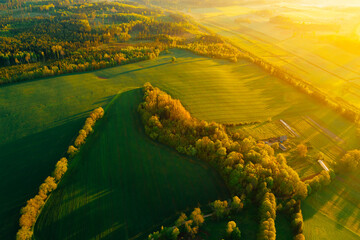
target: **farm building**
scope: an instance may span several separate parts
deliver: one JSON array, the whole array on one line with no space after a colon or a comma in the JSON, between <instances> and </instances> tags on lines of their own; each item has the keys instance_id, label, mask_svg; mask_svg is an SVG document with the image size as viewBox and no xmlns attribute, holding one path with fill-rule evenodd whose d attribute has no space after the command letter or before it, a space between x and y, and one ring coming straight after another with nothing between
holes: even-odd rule
<instances>
[{"instance_id":1,"label":"farm building","mask_svg":"<svg viewBox=\"0 0 360 240\"><path fill-rule=\"evenodd\" d=\"M264 143L270 146L274 145L273 144L277 142L279 143L279 147L282 151L286 151L287 149L282 143L287 140L287 136L285 135L281 136L280 137L267 139Z\"/></svg>"},{"instance_id":2,"label":"farm building","mask_svg":"<svg viewBox=\"0 0 360 240\"><path fill-rule=\"evenodd\" d=\"M283 144L279 144L279 148L283 151L286 151L287 149Z\"/></svg>"},{"instance_id":3,"label":"farm building","mask_svg":"<svg viewBox=\"0 0 360 240\"><path fill-rule=\"evenodd\" d=\"M322 160L318 160L318 161L321 166L325 171L329 171L329 169L328 168Z\"/></svg>"},{"instance_id":4,"label":"farm building","mask_svg":"<svg viewBox=\"0 0 360 240\"><path fill-rule=\"evenodd\" d=\"M283 136L272 138L264 140L265 144L267 144L271 146L273 143L278 142L282 143L287 140L287 137L288 136L284 135Z\"/></svg>"},{"instance_id":5,"label":"farm building","mask_svg":"<svg viewBox=\"0 0 360 240\"><path fill-rule=\"evenodd\" d=\"M287 140L287 136L285 135L275 138L267 139L264 143L270 146L273 146L271 145L277 142L279 143L279 147L282 151L286 151L287 149L282 143Z\"/></svg>"},{"instance_id":6,"label":"farm building","mask_svg":"<svg viewBox=\"0 0 360 240\"><path fill-rule=\"evenodd\" d=\"M280 135L279 140L281 143L287 140L287 136L285 135L282 136L281 137Z\"/></svg>"}]
</instances>

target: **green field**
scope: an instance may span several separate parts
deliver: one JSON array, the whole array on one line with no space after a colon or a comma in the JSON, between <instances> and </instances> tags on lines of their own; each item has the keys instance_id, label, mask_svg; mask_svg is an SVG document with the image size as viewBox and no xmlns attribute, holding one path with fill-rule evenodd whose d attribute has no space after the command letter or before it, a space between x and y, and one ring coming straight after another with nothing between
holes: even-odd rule
<instances>
[{"instance_id":1,"label":"green field","mask_svg":"<svg viewBox=\"0 0 360 240\"><path fill-rule=\"evenodd\" d=\"M256 2L235 6L212 8L201 8L192 11L192 15L202 24L216 33L229 38L235 45L271 62L276 65L326 91L329 95L342 98L353 105L360 106L360 87L359 83L360 75L360 54L356 49L349 47L346 41L337 44L329 40L335 37L359 40L358 30L360 22L359 17L360 7L349 9L345 7L323 8L312 6L301 6L293 3L269 4ZM319 24L338 25L339 29L328 30L324 27L311 29L309 26ZM286 18L290 21L271 22L271 20L279 16ZM309 29L304 31L302 23L306 23Z\"/></svg>"},{"instance_id":2,"label":"green field","mask_svg":"<svg viewBox=\"0 0 360 240\"><path fill-rule=\"evenodd\" d=\"M34 196L40 183L51 173L57 160L61 157L82 125L85 118L91 110L99 106L104 106L120 91L141 87L145 82L150 81L153 85L158 86L180 100L194 116L200 119L211 120L222 122L236 122L251 119L290 115L310 109L319 109L306 97L274 78L269 76L258 67L246 61L241 61L237 64L232 64L222 60L215 60L197 56L186 51L172 50L171 54L162 55L158 59L82 74L73 74L10 85L0 86L0 168L2 172L0 176L1 187L6 194L0 200L0 238L10 238L16 233L20 207L24 205L26 200ZM176 63L171 63L171 56L176 56ZM268 112L269 108L273 107L274 111ZM303 107L302 102L308 102ZM285 103L278 103L279 99Z\"/></svg>"},{"instance_id":3,"label":"green field","mask_svg":"<svg viewBox=\"0 0 360 240\"><path fill-rule=\"evenodd\" d=\"M255 138L257 140L265 140L271 138L278 137L284 135L288 135L289 133L281 124L280 122L276 121L271 121L269 122L263 122L259 123L240 126L236 126L232 128L235 131L240 133L245 136L251 136Z\"/></svg>"},{"instance_id":4,"label":"green field","mask_svg":"<svg viewBox=\"0 0 360 240\"><path fill-rule=\"evenodd\" d=\"M35 235L37 239L95 239L107 237L112 239L144 238L150 231L160 227L158 223L184 210L219 199L227 198L228 194L219 175L213 170L199 160L191 159L182 156L167 147L154 142L145 135L140 117L137 112L137 107L143 96L140 88L123 93L112 103L104 117L95 129L95 134L90 137L78 156L72 160L69 170L58 188L50 197L35 226Z\"/></svg>"},{"instance_id":5,"label":"green field","mask_svg":"<svg viewBox=\"0 0 360 240\"><path fill-rule=\"evenodd\" d=\"M353 135L355 129L351 124L323 106L315 102L292 87L267 74L257 66L245 60L239 60L237 64L197 56L186 51L172 49L170 54L161 55L158 59L81 74L74 74L9 85L0 87L0 168L2 172L0 176L1 187L6 194L0 200L0 239L9 239L16 233L19 210L26 200L34 196L40 183L51 173L57 160L61 157L82 125L85 118L92 109L99 106L105 106L117 93L140 87L147 81L167 92L175 98L179 98L192 115L200 119L231 123L259 120L263 121L272 116L273 121L301 118L308 115L350 143L353 147L359 139ZM171 64L172 55L178 60ZM339 128L335 120L343 125Z\"/></svg>"},{"instance_id":6,"label":"green field","mask_svg":"<svg viewBox=\"0 0 360 240\"><path fill-rule=\"evenodd\" d=\"M360 9L355 7L351 10L342 7L324 8L282 2L282 6L257 3L240 6L235 6L193 10L192 15L200 22L213 31L230 39L234 44L263 58L310 82L333 96L342 98L354 105L360 106L359 81L360 74L359 70L360 56L356 49L349 50L344 42L342 46L329 41L325 36L355 36L360 22L358 16ZM360 239L359 216L359 188L357 184L359 178L355 175L337 178L330 186L307 199L303 205L303 211L305 223L305 235L307 239ZM323 152L327 161L336 161L346 150L359 148L359 139L355 125L348 122L333 112L325 110L283 119L301 136L298 141L310 143L314 150ZM276 16L285 16L292 20L314 24L331 23L340 25L340 31L334 32L319 29L311 32L301 31L285 23L273 24L270 19ZM288 163L302 176L310 176L320 170L316 159L305 161L294 158ZM240 127L240 131L254 134L258 139L263 134L270 137L283 132L278 124L273 127L274 131L261 127L267 124L257 124L250 126Z\"/></svg>"},{"instance_id":7,"label":"green field","mask_svg":"<svg viewBox=\"0 0 360 240\"><path fill-rule=\"evenodd\" d=\"M360 239L360 224L359 220L360 214L360 172L358 171L351 174L338 176L332 184L321 191L308 198L303 206L305 228L309 231L305 231L307 239L315 239L316 236L320 234L326 238L337 236L342 239Z\"/></svg>"}]
</instances>

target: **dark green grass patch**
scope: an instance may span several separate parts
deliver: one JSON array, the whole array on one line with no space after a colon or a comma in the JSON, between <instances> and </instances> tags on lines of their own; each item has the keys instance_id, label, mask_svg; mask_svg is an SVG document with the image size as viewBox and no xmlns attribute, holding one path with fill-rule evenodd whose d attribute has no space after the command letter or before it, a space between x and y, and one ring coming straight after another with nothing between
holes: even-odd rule
<instances>
[{"instance_id":1,"label":"dark green grass patch","mask_svg":"<svg viewBox=\"0 0 360 240\"><path fill-rule=\"evenodd\" d=\"M218 240L224 238L226 235L226 229L228 221L235 221L238 227L241 232L241 238L249 240L256 240L258 231L259 222L260 220L258 216L258 208L253 205L245 208L235 217L227 219L221 220L215 220L210 217L206 219L205 223L200 232L200 236L205 239L212 240Z\"/></svg>"},{"instance_id":2,"label":"dark green grass patch","mask_svg":"<svg viewBox=\"0 0 360 240\"><path fill-rule=\"evenodd\" d=\"M146 234L165 219L181 211L218 199L228 198L228 193L220 177L208 166L199 160L193 159L180 155L169 148L154 142L145 135L141 121L136 109L142 98L142 93L140 89L124 92L114 101L88 141L79 154L71 163L70 167L59 187L51 196L38 219L35 229L36 239L87 239L98 238L125 239L137 237L146 238Z\"/></svg>"}]
</instances>

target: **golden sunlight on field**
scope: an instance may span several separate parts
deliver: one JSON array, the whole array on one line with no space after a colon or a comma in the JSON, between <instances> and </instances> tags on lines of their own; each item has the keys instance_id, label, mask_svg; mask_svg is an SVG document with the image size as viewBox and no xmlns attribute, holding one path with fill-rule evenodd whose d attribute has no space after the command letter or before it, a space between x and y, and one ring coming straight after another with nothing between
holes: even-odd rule
<instances>
[{"instance_id":1,"label":"golden sunlight on field","mask_svg":"<svg viewBox=\"0 0 360 240\"><path fill-rule=\"evenodd\" d=\"M0 199L0 240L126 239L169 240L196 240L223 239L312 240L323 239L360 240L360 0L69 0L0 0L0 188L5 194Z\"/></svg>"}]
</instances>

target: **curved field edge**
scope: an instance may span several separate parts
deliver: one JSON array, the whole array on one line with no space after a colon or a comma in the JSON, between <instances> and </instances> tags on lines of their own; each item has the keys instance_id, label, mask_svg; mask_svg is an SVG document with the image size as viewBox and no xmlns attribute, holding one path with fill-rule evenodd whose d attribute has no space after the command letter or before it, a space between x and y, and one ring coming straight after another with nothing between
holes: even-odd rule
<instances>
[{"instance_id":1,"label":"curved field edge","mask_svg":"<svg viewBox=\"0 0 360 240\"><path fill-rule=\"evenodd\" d=\"M198 160L182 156L170 149L154 142L147 137L143 131L142 124L137 112L137 107L142 98L142 89L136 89L121 94L114 101L96 127L94 134L90 136L80 152L72 161L64 178L47 202L37 221L35 228L35 239L72 239L113 238L125 239L143 237L165 219L173 216L180 211L221 198L226 198L228 193L220 177L209 167Z\"/></svg>"}]
</instances>

